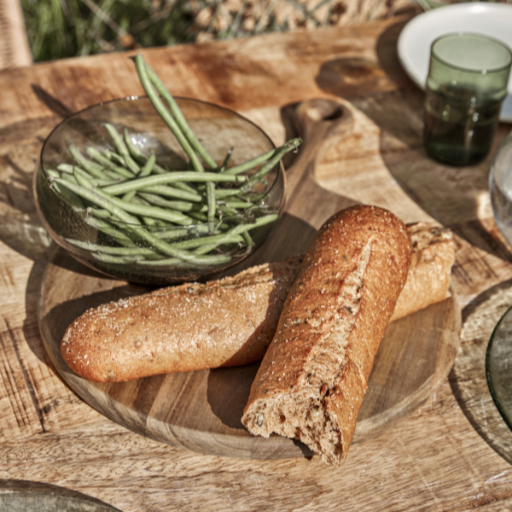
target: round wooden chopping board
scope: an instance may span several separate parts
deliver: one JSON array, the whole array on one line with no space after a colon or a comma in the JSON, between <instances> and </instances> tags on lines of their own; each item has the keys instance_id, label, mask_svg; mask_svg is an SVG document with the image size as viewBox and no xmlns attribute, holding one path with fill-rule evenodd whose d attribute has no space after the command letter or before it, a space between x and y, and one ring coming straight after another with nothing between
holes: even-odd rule
<instances>
[{"instance_id":1,"label":"round wooden chopping board","mask_svg":"<svg viewBox=\"0 0 512 512\"><path fill-rule=\"evenodd\" d=\"M203 453L246 458L286 458L312 455L309 449L299 442L278 436L266 439L249 435L240 421L258 365L156 376L123 383L101 384L85 380L72 372L61 356L60 343L65 330L72 321L91 307L148 291L145 287L107 278L89 270L59 249L53 254L43 278L39 307L40 330L46 350L57 371L68 385L86 402L112 420L140 434L165 443ZM460 330L460 309L453 294L450 298L389 325L375 361L368 388L358 420L353 442L361 442L377 435L425 401L448 374L456 356Z\"/></svg>"}]
</instances>

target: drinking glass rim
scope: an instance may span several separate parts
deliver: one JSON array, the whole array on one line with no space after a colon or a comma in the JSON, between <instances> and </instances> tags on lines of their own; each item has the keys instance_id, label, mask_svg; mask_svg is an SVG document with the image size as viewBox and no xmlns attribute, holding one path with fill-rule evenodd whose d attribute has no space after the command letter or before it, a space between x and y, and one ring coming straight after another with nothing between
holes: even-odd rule
<instances>
[{"instance_id":1,"label":"drinking glass rim","mask_svg":"<svg viewBox=\"0 0 512 512\"><path fill-rule=\"evenodd\" d=\"M448 62L437 54L436 53L434 48L437 42L443 39L450 37L470 36L476 38L489 40L501 46L507 51L509 57L509 61L506 65L496 68L490 69L485 69L486 73L495 73L501 71L510 67L512 63L512 50L508 45L497 39L489 36L476 33L459 31L460 32L455 32L444 34L436 38L431 45L431 54L440 62L452 68L469 73L482 74L482 69L478 70L474 70L452 64Z\"/></svg>"}]
</instances>

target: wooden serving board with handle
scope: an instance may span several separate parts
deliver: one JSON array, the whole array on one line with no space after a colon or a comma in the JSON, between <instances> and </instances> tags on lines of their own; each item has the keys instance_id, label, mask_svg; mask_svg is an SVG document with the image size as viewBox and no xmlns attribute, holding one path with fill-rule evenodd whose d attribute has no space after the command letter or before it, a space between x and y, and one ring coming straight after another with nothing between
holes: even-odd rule
<instances>
[{"instance_id":1,"label":"wooden serving board with handle","mask_svg":"<svg viewBox=\"0 0 512 512\"><path fill-rule=\"evenodd\" d=\"M45 347L57 371L69 386L90 405L114 421L134 431L159 441L205 453L238 457L279 458L307 456L312 454L302 443L276 436L267 439L251 436L240 421L258 365L163 375L118 384L101 384L88 381L74 374L63 360L60 351L60 342L67 326L78 316L90 308L111 301L147 292L148 288L104 277L83 266L60 249L53 254L43 278L38 313L39 326ZM353 442L360 442L377 435L425 401L448 374L455 358L459 341L460 325L460 310L453 293L450 298L389 325L376 359L363 405L359 415ZM287 173L288 182L286 211L277 228L260 251L228 273L233 274L248 266L268 261L277 261L305 252L314 233L331 214L354 203L341 195L324 189L317 182L314 175L315 166L331 147L352 132L353 121L350 110L343 102L327 100L312 100L283 109L283 120L289 133L299 131L305 142Z\"/></svg>"}]
</instances>

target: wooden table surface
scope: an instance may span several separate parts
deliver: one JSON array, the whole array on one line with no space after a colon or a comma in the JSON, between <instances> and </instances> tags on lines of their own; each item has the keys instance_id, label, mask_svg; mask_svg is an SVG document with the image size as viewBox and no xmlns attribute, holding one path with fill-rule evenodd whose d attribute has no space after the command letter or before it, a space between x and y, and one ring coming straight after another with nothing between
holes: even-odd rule
<instances>
[{"instance_id":1,"label":"wooden table surface","mask_svg":"<svg viewBox=\"0 0 512 512\"><path fill-rule=\"evenodd\" d=\"M345 464L337 469L326 466L319 458L257 461L200 455L149 440L109 421L79 399L54 372L43 348L36 320L36 308L42 275L49 255L49 239L39 223L32 201L31 180L42 143L54 125L70 113L102 101L143 93L128 53L59 61L0 72L0 480L27 480L57 485L98 498L126 512L183 510L220 511L326 511L427 510L431 511L512 510L511 434L497 414L484 382L483 363L486 345L496 321L512 301L512 253L498 233L491 212L487 183L492 154L478 166L454 169L437 164L427 158L421 144L423 95L402 72L396 53L396 40L405 20L397 18L373 24L144 51L145 60L161 75L173 94L203 99L227 106L254 120L278 143L286 138L282 115L285 105L314 97L345 98L355 117L354 133L329 151L317 169L317 178L326 189L344 190L335 208L358 202L373 203L390 209L407 222L435 218L456 233L457 256L452 281L462 308L463 327L461 348L450 376L427 404L377 438L352 446ZM512 127L500 124L496 145Z\"/></svg>"}]
</instances>

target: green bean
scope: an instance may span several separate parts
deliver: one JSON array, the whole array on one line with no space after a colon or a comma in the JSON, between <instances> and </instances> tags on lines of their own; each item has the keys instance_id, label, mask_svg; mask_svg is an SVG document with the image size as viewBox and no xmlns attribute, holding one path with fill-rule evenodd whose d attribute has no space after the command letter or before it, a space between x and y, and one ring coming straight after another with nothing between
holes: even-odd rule
<instances>
[{"instance_id":1,"label":"green bean","mask_svg":"<svg viewBox=\"0 0 512 512\"><path fill-rule=\"evenodd\" d=\"M182 201L170 201L162 198L158 195L144 192L139 192L138 195L146 200L151 203L158 206L169 208L180 211L186 212L191 211L195 208L197 209L198 207L202 209L203 207L192 202Z\"/></svg>"},{"instance_id":2,"label":"green bean","mask_svg":"<svg viewBox=\"0 0 512 512\"><path fill-rule=\"evenodd\" d=\"M94 244L90 242L86 242L75 240L70 239L66 239L67 242L85 250L100 252L107 254L116 255L127 255L129 256L144 255L142 256L154 254L154 250L149 248L135 247L113 247L101 245Z\"/></svg>"},{"instance_id":3,"label":"green bean","mask_svg":"<svg viewBox=\"0 0 512 512\"><path fill-rule=\"evenodd\" d=\"M77 208L84 209L85 206L82 200L75 194L64 187L60 187L56 184L52 184L53 187ZM60 172L53 170L46 170L47 175L52 178L61 178Z\"/></svg>"},{"instance_id":4,"label":"green bean","mask_svg":"<svg viewBox=\"0 0 512 512\"><path fill-rule=\"evenodd\" d=\"M113 226L108 222L92 217L88 217L86 221L90 226L104 233L112 238L118 242L124 245L136 246L132 239L123 232Z\"/></svg>"},{"instance_id":5,"label":"green bean","mask_svg":"<svg viewBox=\"0 0 512 512\"><path fill-rule=\"evenodd\" d=\"M73 180L65 179L69 183L80 186L84 186L88 188L94 188L93 181L97 181L90 177L86 172L79 168L75 166L74 171ZM103 218L111 218L111 213L103 209L93 207L89 201L86 208L87 212L87 216L91 214Z\"/></svg>"},{"instance_id":6,"label":"green bean","mask_svg":"<svg viewBox=\"0 0 512 512\"><path fill-rule=\"evenodd\" d=\"M142 178L150 175L154 167L156 160L156 156L152 153L144 165L139 174L138 177Z\"/></svg>"},{"instance_id":7,"label":"green bean","mask_svg":"<svg viewBox=\"0 0 512 512\"><path fill-rule=\"evenodd\" d=\"M70 182L71 183L77 183L76 179L73 175L65 173L60 176L60 177L65 180Z\"/></svg>"},{"instance_id":8,"label":"green bean","mask_svg":"<svg viewBox=\"0 0 512 512\"><path fill-rule=\"evenodd\" d=\"M145 216L141 216L141 218L144 224L152 227L159 226L159 219L158 221L155 219L151 217ZM131 199L131 202L147 206L152 206L139 197L136 196ZM124 197L122 201L125 201Z\"/></svg>"},{"instance_id":9,"label":"green bean","mask_svg":"<svg viewBox=\"0 0 512 512\"><path fill-rule=\"evenodd\" d=\"M102 153L105 157L111 161L116 163L120 166L124 167L127 165L122 157L123 156L118 155L118 154L107 149L104 149Z\"/></svg>"},{"instance_id":10,"label":"green bean","mask_svg":"<svg viewBox=\"0 0 512 512\"><path fill-rule=\"evenodd\" d=\"M154 174L166 174L171 171L157 164L155 164L153 171ZM141 158L141 164L144 164L147 160L147 159L144 155L143 157L143 161Z\"/></svg>"},{"instance_id":11,"label":"green bean","mask_svg":"<svg viewBox=\"0 0 512 512\"><path fill-rule=\"evenodd\" d=\"M190 225L194 222L189 217L180 212L165 210L161 208L152 206L147 206L131 202L116 198L105 192L105 189L96 189L97 193L112 203L112 204L126 212L150 218L166 220L179 225ZM76 177L78 182L82 187L90 189L95 188L90 179L88 183L86 177L78 175ZM150 221L149 225L154 225L154 223Z\"/></svg>"},{"instance_id":12,"label":"green bean","mask_svg":"<svg viewBox=\"0 0 512 512\"><path fill-rule=\"evenodd\" d=\"M208 219L207 215L205 215L199 212L190 211L189 213L188 211L188 216L192 218L201 222L206 222L209 220Z\"/></svg>"},{"instance_id":13,"label":"green bean","mask_svg":"<svg viewBox=\"0 0 512 512\"><path fill-rule=\"evenodd\" d=\"M72 174L73 172L73 165L62 163L57 166L57 170L68 174Z\"/></svg>"},{"instance_id":14,"label":"green bean","mask_svg":"<svg viewBox=\"0 0 512 512\"><path fill-rule=\"evenodd\" d=\"M228 174L240 174L247 171L252 169L264 163L276 153L277 149L278 148L274 148L260 155L245 162L232 167L227 169L224 172Z\"/></svg>"},{"instance_id":15,"label":"green bean","mask_svg":"<svg viewBox=\"0 0 512 512\"><path fill-rule=\"evenodd\" d=\"M200 265L206 265L215 264L219 261L217 257L203 256L196 256L185 251L174 248L151 234L140 224L139 220L114 204L109 200L93 191L80 186L70 184L61 179L54 178L54 181L67 187L78 195L96 204L105 210L109 211L123 222L129 224L125 227L130 230L162 252L171 256L176 257L182 260Z\"/></svg>"},{"instance_id":16,"label":"green bean","mask_svg":"<svg viewBox=\"0 0 512 512\"><path fill-rule=\"evenodd\" d=\"M139 177L143 177L148 175L152 173L151 172L155 164L156 157L152 154L151 156L146 162L139 174ZM131 201L134 197L136 194L136 190L132 190L128 192L123 196L123 200L127 201Z\"/></svg>"},{"instance_id":17,"label":"green bean","mask_svg":"<svg viewBox=\"0 0 512 512\"><path fill-rule=\"evenodd\" d=\"M264 225L274 222L279 218L278 214L270 214L257 218L253 223L249 224L240 224L236 226L226 233L230 235L241 234L245 232Z\"/></svg>"},{"instance_id":18,"label":"green bean","mask_svg":"<svg viewBox=\"0 0 512 512\"><path fill-rule=\"evenodd\" d=\"M243 201L236 201L224 202L226 201L220 202L220 201L217 203L219 207L223 207L224 206L232 208L247 209L253 207L253 204L249 202Z\"/></svg>"},{"instance_id":19,"label":"green bean","mask_svg":"<svg viewBox=\"0 0 512 512\"><path fill-rule=\"evenodd\" d=\"M119 195L132 190L138 190L159 185L171 183L178 181L205 182L211 181L214 182L235 182L242 183L246 181L245 177L239 176L231 176L224 174L213 173L207 172L197 173L189 171L173 172L166 175L156 175L143 178L139 178L120 184L112 185L104 188L104 191L113 195Z\"/></svg>"},{"instance_id":20,"label":"green bean","mask_svg":"<svg viewBox=\"0 0 512 512\"><path fill-rule=\"evenodd\" d=\"M191 265L177 258L170 259L155 253L141 255L137 253L133 254L129 254L130 248L127 253L120 256L102 252L93 252L92 255L97 259L105 262L114 263L132 263L159 266L167 265L180 266L188 266L188 268L195 268L196 265ZM204 245L192 253L194 255L203 256L225 242L218 242L208 245ZM209 258L209 265L216 265L229 262L232 256L226 255L212 255L207 258ZM144 259L145 256L151 259Z\"/></svg>"},{"instance_id":21,"label":"green bean","mask_svg":"<svg viewBox=\"0 0 512 512\"><path fill-rule=\"evenodd\" d=\"M138 261L137 263L141 265L160 266L171 266L183 268L194 269L198 266L189 263L178 260L175 258L170 259L156 260L148 260ZM210 265L215 265L226 264L232 259L231 256L225 255L217 255L215 256L203 256L206 257L211 258L212 263ZM197 258L202 257L198 255Z\"/></svg>"},{"instance_id":22,"label":"green bean","mask_svg":"<svg viewBox=\"0 0 512 512\"><path fill-rule=\"evenodd\" d=\"M197 189L193 187L189 184L182 182L177 182L173 183L174 187L186 192L194 194L198 194Z\"/></svg>"},{"instance_id":23,"label":"green bean","mask_svg":"<svg viewBox=\"0 0 512 512\"><path fill-rule=\"evenodd\" d=\"M146 216L140 216L141 219L143 224L150 227L158 227L160 226L159 221L154 218Z\"/></svg>"},{"instance_id":24,"label":"green bean","mask_svg":"<svg viewBox=\"0 0 512 512\"><path fill-rule=\"evenodd\" d=\"M185 226L193 224L192 219L188 216L184 215L182 212L167 210L154 206L148 206L126 202L114 197L108 198L112 203L128 212L145 217L164 220L180 225Z\"/></svg>"},{"instance_id":25,"label":"green bean","mask_svg":"<svg viewBox=\"0 0 512 512\"><path fill-rule=\"evenodd\" d=\"M246 231L242 233L242 236L248 248L254 245L254 242L248 231Z\"/></svg>"},{"instance_id":26,"label":"green bean","mask_svg":"<svg viewBox=\"0 0 512 512\"><path fill-rule=\"evenodd\" d=\"M213 250L224 244L224 242L218 242L210 244L200 247L198 250L194 251L194 254L201 255L207 254ZM241 236L240 239L243 243L243 239Z\"/></svg>"},{"instance_id":27,"label":"green bean","mask_svg":"<svg viewBox=\"0 0 512 512\"><path fill-rule=\"evenodd\" d=\"M163 185L152 187L146 187L140 192L146 192L167 197L189 201L197 203L202 203L204 199L202 195L201 195L196 192L192 193L187 191L175 188L181 183L177 182L173 183L173 187L170 187Z\"/></svg>"},{"instance_id":28,"label":"green bean","mask_svg":"<svg viewBox=\"0 0 512 512\"><path fill-rule=\"evenodd\" d=\"M228 189L216 189L216 199L219 200L223 200L229 197L238 196L242 195L241 194L241 189L237 187L238 188Z\"/></svg>"},{"instance_id":29,"label":"green bean","mask_svg":"<svg viewBox=\"0 0 512 512\"><path fill-rule=\"evenodd\" d=\"M172 132L188 156L196 171L200 172L204 172L204 168L199 158L180 128L176 121L166 108L158 95L149 78L144 60L140 54L135 57L136 68L142 85L150 101L155 109Z\"/></svg>"},{"instance_id":30,"label":"green bean","mask_svg":"<svg viewBox=\"0 0 512 512\"><path fill-rule=\"evenodd\" d=\"M131 178L127 178L110 169L105 169L104 172L112 181L119 182L124 182L128 179L132 179Z\"/></svg>"},{"instance_id":31,"label":"green bean","mask_svg":"<svg viewBox=\"0 0 512 512\"><path fill-rule=\"evenodd\" d=\"M187 240L180 242L174 243L173 245L178 248L183 249L191 249L201 247L205 245L214 244L217 246L222 244L243 242L243 236L236 235L222 234L218 234L220 235L215 235Z\"/></svg>"},{"instance_id":32,"label":"green bean","mask_svg":"<svg viewBox=\"0 0 512 512\"><path fill-rule=\"evenodd\" d=\"M221 235L215 235L207 237L188 240L181 242L173 243L172 246L178 249L194 249L204 247L214 248L224 244L231 244L243 242L244 240L243 236L237 235L232 236L223 234ZM126 256L134 256L138 255L145 256L151 256L156 253L150 248L132 247L115 247L103 246L90 243L67 239L68 242L81 248L106 254ZM197 255L200 251L195 251ZM206 252L201 251L202 255Z\"/></svg>"},{"instance_id":33,"label":"green bean","mask_svg":"<svg viewBox=\"0 0 512 512\"><path fill-rule=\"evenodd\" d=\"M154 219L150 217L145 216L141 218L143 219L142 220L145 225L153 227L155 226L159 226L160 224Z\"/></svg>"},{"instance_id":34,"label":"green bean","mask_svg":"<svg viewBox=\"0 0 512 512\"><path fill-rule=\"evenodd\" d=\"M235 217L240 214L239 213L236 209L225 206L220 205L219 207L218 205L218 210L222 212L224 214L226 214L231 217Z\"/></svg>"},{"instance_id":35,"label":"green bean","mask_svg":"<svg viewBox=\"0 0 512 512\"><path fill-rule=\"evenodd\" d=\"M106 263L123 264L137 263L140 257L136 256L113 256L108 254L91 252L91 254L95 259Z\"/></svg>"},{"instance_id":36,"label":"green bean","mask_svg":"<svg viewBox=\"0 0 512 512\"><path fill-rule=\"evenodd\" d=\"M141 260L137 261L137 264L141 265L160 266L164 266L168 267L169 266L181 268L195 268L195 265L187 264L181 260L174 258L163 258L165 259L153 260Z\"/></svg>"},{"instance_id":37,"label":"green bean","mask_svg":"<svg viewBox=\"0 0 512 512\"><path fill-rule=\"evenodd\" d=\"M137 193L137 191L136 190L132 190L123 195L122 199L125 201L129 202L130 201L134 198Z\"/></svg>"},{"instance_id":38,"label":"green bean","mask_svg":"<svg viewBox=\"0 0 512 512\"><path fill-rule=\"evenodd\" d=\"M170 228L172 229L164 229L157 231L153 231L153 235L162 240L172 240L181 238L186 237L190 235L190 231L183 229L179 229L175 227Z\"/></svg>"},{"instance_id":39,"label":"green bean","mask_svg":"<svg viewBox=\"0 0 512 512\"><path fill-rule=\"evenodd\" d=\"M107 179L106 175L103 172L103 167L96 163L92 161L85 158L75 146L72 143L69 147L70 152L78 166L89 173L93 176L98 179Z\"/></svg>"},{"instance_id":40,"label":"green bean","mask_svg":"<svg viewBox=\"0 0 512 512\"><path fill-rule=\"evenodd\" d=\"M271 161L270 169L272 169L283 156L290 151L297 149L302 142L301 138L296 138L288 141L283 145L278 148L269 151L264 154L254 158L246 162L230 168L225 171L226 174L231 174L236 175L242 173L262 164L268 166Z\"/></svg>"},{"instance_id":41,"label":"green bean","mask_svg":"<svg viewBox=\"0 0 512 512\"><path fill-rule=\"evenodd\" d=\"M91 214L97 217L99 217L105 219L109 219L112 215L107 211L103 209L97 208L92 207L88 206L87 209L88 214Z\"/></svg>"},{"instance_id":42,"label":"green bean","mask_svg":"<svg viewBox=\"0 0 512 512\"><path fill-rule=\"evenodd\" d=\"M249 198L245 196L241 195L237 196L232 196L226 197L222 199L222 202L229 204L230 203L244 203L251 204L252 200Z\"/></svg>"},{"instance_id":43,"label":"green bean","mask_svg":"<svg viewBox=\"0 0 512 512\"><path fill-rule=\"evenodd\" d=\"M143 265L160 266L169 266L167 265L178 266L188 268L196 268L196 265L192 266L187 262L176 262L174 258L173 259L145 260L137 262ZM195 257L205 257L204 255L223 243L215 243L217 244L206 245L199 248L192 253ZM213 259L211 261L215 261L214 265L225 264L232 260L231 256L226 254L222 255L211 255L206 257Z\"/></svg>"},{"instance_id":44,"label":"green bean","mask_svg":"<svg viewBox=\"0 0 512 512\"><path fill-rule=\"evenodd\" d=\"M112 140L119 154L123 159L126 165L126 167L136 175L140 172L140 168L138 164L133 160L123 139L114 126L106 122L104 125Z\"/></svg>"},{"instance_id":45,"label":"green bean","mask_svg":"<svg viewBox=\"0 0 512 512\"><path fill-rule=\"evenodd\" d=\"M190 228L194 228L197 226L193 225L186 229L180 226L169 224L167 225L160 225L152 227L145 227L146 230L155 237L161 240L175 240L185 238L192 235L191 234ZM125 230L129 231L129 226L124 222L117 220L113 216L108 222L116 227L113 229Z\"/></svg>"},{"instance_id":46,"label":"green bean","mask_svg":"<svg viewBox=\"0 0 512 512\"><path fill-rule=\"evenodd\" d=\"M302 141L300 138L296 138L289 141L279 148L273 156L259 169L250 177L250 182L254 183L263 177L271 171L275 165L277 165L284 155L290 151L298 148Z\"/></svg>"},{"instance_id":47,"label":"green bean","mask_svg":"<svg viewBox=\"0 0 512 512\"><path fill-rule=\"evenodd\" d=\"M123 195L122 199L124 200L122 201L130 202L136 196L137 192L136 190L132 190Z\"/></svg>"},{"instance_id":48,"label":"green bean","mask_svg":"<svg viewBox=\"0 0 512 512\"><path fill-rule=\"evenodd\" d=\"M124 127L123 134L124 141L129 152L132 157L140 164L144 165L147 159L147 158L139 147L134 143L129 134L128 130Z\"/></svg>"},{"instance_id":49,"label":"green bean","mask_svg":"<svg viewBox=\"0 0 512 512\"><path fill-rule=\"evenodd\" d=\"M126 178L132 178L136 176L132 171L121 166L117 165L105 156L98 150L92 147L87 147L86 151L88 155L106 168L107 168Z\"/></svg>"},{"instance_id":50,"label":"green bean","mask_svg":"<svg viewBox=\"0 0 512 512\"><path fill-rule=\"evenodd\" d=\"M192 147L212 170L217 170L218 168L217 164L194 134L176 102L168 90L160 79L150 66L144 62L143 56L139 54L136 58L136 62L138 66L145 66L147 74L150 80L156 88L158 92L166 102L172 115L181 131Z\"/></svg>"},{"instance_id":51,"label":"green bean","mask_svg":"<svg viewBox=\"0 0 512 512\"><path fill-rule=\"evenodd\" d=\"M212 182L206 182L207 200L207 219L209 224L211 224L211 230L213 230L213 222L215 219L216 206L215 197L215 184Z\"/></svg>"},{"instance_id":52,"label":"green bean","mask_svg":"<svg viewBox=\"0 0 512 512\"><path fill-rule=\"evenodd\" d=\"M228 151L222 164L219 171L220 173L226 172L231 156L235 147L231 146Z\"/></svg>"},{"instance_id":53,"label":"green bean","mask_svg":"<svg viewBox=\"0 0 512 512\"><path fill-rule=\"evenodd\" d=\"M107 177L107 179L99 179L95 178L88 173L84 170L79 167L75 166L74 169L74 176L77 180L77 175L81 176L90 181L91 185L95 187L108 186L116 183L117 182Z\"/></svg>"}]
</instances>

